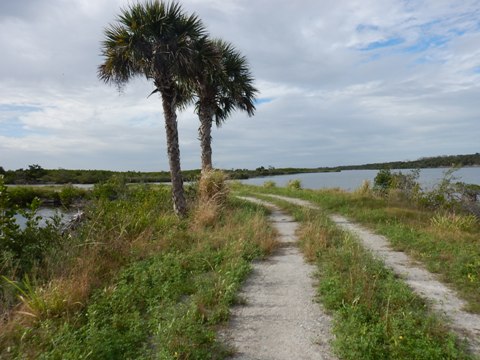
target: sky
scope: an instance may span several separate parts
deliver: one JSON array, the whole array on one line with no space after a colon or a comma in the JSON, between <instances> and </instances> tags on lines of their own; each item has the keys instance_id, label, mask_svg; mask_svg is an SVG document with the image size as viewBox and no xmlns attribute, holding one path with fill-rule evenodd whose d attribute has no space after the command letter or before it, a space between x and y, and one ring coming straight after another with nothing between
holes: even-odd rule
<instances>
[{"instance_id":1,"label":"sky","mask_svg":"<svg viewBox=\"0 0 480 360\"><path fill-rule=\"evenodd\" d=\"M221 128L213 130L213 163L215 167L227 169L267 167L318 167L416 159L430 156L477 153L480 149L480 0L467 0L185 0L180 2L185 12L198 14L211 36L229 41L247 58L259 92L255 117L236 111ZM26 168L32 163L46 168L127 170L140 171L168 170L164 122L159 96L148 97L154 86L140 77L125 86L122 92L97 80L97 66L102 63L101 44L106 26L114 22L121 9L133 2L122 0L0 0L0 166L6 169ZM198 119L192 107L178 114L182 169L200 168L200 144L198 140Z\"/></svg>"}]
</instances>

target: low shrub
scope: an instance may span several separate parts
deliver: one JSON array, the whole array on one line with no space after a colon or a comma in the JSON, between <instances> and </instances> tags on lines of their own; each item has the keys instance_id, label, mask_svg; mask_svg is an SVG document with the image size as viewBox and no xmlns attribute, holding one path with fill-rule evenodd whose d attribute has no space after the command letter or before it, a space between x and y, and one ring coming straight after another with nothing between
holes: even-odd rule
<instances>
[{"instance_id":1,"label":"low shrub","mask_svg":"<svg viewBox=\"0 0 480 360\"><path fill-rule=\"evenodd\" d=\"M266 188L274 188L276 187L276 183L274 181L270 180L266 181L265 181L263 185Z\"/></svg>"},{"instance_id":2,"label":"low shrub","mask_svg":"<svg viewBox=\"0 0 480 360\"><path fill-rule=\"evenodd\" d=\"M289 180L287 184L287 188L290 189L294 190L298 190L302 189L302 187L301 180L297 179L291 179L293 180Z\"/></svg>"}]
</instances>

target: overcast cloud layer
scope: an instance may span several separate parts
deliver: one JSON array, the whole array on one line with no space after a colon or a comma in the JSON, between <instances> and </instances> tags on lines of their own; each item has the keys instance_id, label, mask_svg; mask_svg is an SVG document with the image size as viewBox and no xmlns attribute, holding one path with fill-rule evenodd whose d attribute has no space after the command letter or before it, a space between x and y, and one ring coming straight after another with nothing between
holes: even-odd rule
<instances>
[{"instance_id":1,"label":"overcast cloud layer","mask_svg":"<svg viewBox=\"0 0 480 360\"><path fill-rule=\"evenodd\" d=\"M245 113L236 113L219 129L213 132L213 165L220 168L255 168L259 166L292 167L314 167L413 159L425 156L479 152L480 120L480 1L462 0L338 0L334 1L232 0L186 0L181 2L186 12L196 12L204 22L211 35L232 42L248 59L260 92L256 115L249 119ZM15 169L36 163L46 168L76 168L151 171L168 169L163 116L159 97L147 97L154 87L145 80L139 79L127 85L120 95L115 88L101 83L96 76L97 66L101 63L100 48L104 27L113 22L120 9L132 2L116 0L1 0L0 6L0 167ZM200 168L200 153L197 133L198 121L191 108L179 114L182 168Z\"/></svg>"}]
</instances>

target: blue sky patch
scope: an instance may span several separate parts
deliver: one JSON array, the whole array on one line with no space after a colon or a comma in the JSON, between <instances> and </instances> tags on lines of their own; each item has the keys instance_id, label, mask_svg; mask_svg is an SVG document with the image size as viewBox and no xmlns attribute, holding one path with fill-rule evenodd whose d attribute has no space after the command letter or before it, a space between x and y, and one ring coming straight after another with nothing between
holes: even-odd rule
<instances>
[{"instance_id":1,"label":"blue sky patch","mask_svg":"<svg viewBox=\"0 0 480 360\"><path fill-rule=\"evenodd\" d=\"M421 52L433 47L438 47L442 46L448 42L449 40L448 38L443 36L436 35L434 36L427 36L423 37L413 45L409 46L410 47L405 48L405 52L410 53L412 53Z\"/></svg>"},{"instance_id":2,"label":"blue sky patch","mask_svg":"<svg viewBox=\"0 0 480 360\"><path fill-rule=\"evenodd\" d=\"M275 99L273 98L260 98L255 100L255 104L258 105L272 102Z\"/></svg>"},{"instance_id":3,"label":"blue sky patch","mask_svg":"<svg viewBox=\"0 0 480 360\"><path fill-rule=\"evenodd\" d=\"M402 44L405 40L399 37L395 37L393 38L387 39L373 42L362 48L360 50L364 51L368 51L375 50L377 49L390 47Z\"/></svg>"},{"instance_id":4,"label":"blue sky patch","mask_svg":"<svg viewBox=\"0 0 480 360\"><path fill-rule=\"evenodd\" d=\"M378 31L379 29L379 27L375 25L367 24L360 24L356 27L356 31L359 32L374 31Z\"/></svg>"},{"instance_id":5,"label":"blue sky patch","mask_svg":"<svg viewBox=\"0 0 480 360\"><path fill-rule=\"evenodd\" d=\"M1 125L0 135L17 138L24 137L28 132L24 127L24 125L19 122L15 120L4 122Z\"/></svg>"},{"instance_id":6,"label":"blue sky patch","mask_svg":"<svg viewBox=\"0 0 480 360\"><path fill-rule=\"evenodd\" d=\"M0 130L0 135L9 137L20 138L26 136L30 131L25 128L23 123L19 119L20 116L29 113L41 110L41 107L32 105L6 104L0 104L0 119L1 123Z\"/></svg>"},{"instance_id":7,"label":"blue sky patch","mask_svg":"<svg viewBox=\"0 0 480 360\"><path fill-rule=\"evenodd\" d=\"M453 29L449 30L449 33L453 34L455 36L460 36L464 35L467 31L466 30L456 29Z\"/></svg>"},{"instance_id":8,"label":"blue sky patch","mask_svg":"<svg viewBox=\"0 0 480 360\"><path fill-rule=\"evenodd\" d=\"M27 105L7 104L0 104L0 113L1 111L12 112L32 112L41 110L41 107L32 105Z\"/></svg>"}]
</instances>

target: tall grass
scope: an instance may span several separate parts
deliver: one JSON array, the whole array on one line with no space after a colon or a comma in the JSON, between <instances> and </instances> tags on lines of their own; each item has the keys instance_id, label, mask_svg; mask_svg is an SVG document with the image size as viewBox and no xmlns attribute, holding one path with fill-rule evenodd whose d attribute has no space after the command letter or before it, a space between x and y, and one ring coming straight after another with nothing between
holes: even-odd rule
<instances>
[{"instance_id":1,"label":"tall grass","mask_svg":"<svg viewBox=\"0 0 480 360\"><path fill-rule=\"evenodd\" d=\"M250 270L250 261L265 254L273 243L274 233L266 222L264 209L226 198L213 223L191 226L192 218L178 219L171 210L169 187L132 186L115 192L114 200L109 196L101 196L86 209L86 220L75 233L66 236L63 245L50 255L42 268L32 272L32 276L8 286L17 292L19 305L11 310L8 320L0 330L0 358L62 358L66 359L93 358L170 358L199 359L220 358L230 351L217 342L214 325L227 319L229 305L234 302L237 289Z\"/></svg>"}]
</instances>

